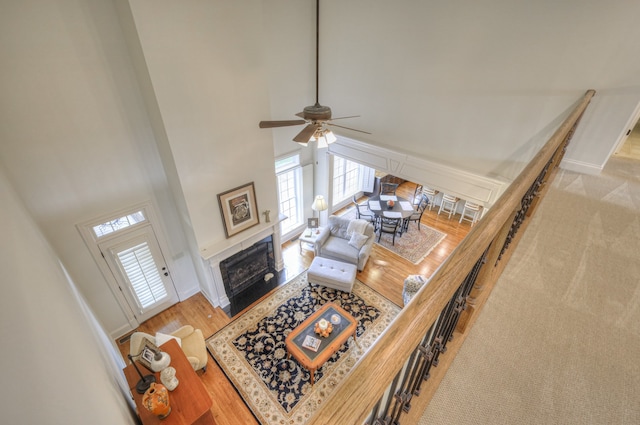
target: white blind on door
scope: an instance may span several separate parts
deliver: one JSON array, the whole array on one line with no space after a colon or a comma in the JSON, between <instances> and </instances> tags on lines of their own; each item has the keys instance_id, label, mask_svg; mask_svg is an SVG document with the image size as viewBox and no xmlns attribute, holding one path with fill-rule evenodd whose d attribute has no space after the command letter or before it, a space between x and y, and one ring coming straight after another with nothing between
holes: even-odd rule
<instances>
[{"instance_id":1,"label":"white blind on door","mask_svg":"<svg viewBox=\"0 0 640 425\"><path fill-rule=\"evenodd\" d=\"M167 293L147 243L143 243L118 253L118 258L126 275L130 282L135 294L141 308L145 308L152 305L167 296Z\"/></svg>"}]
</instances>

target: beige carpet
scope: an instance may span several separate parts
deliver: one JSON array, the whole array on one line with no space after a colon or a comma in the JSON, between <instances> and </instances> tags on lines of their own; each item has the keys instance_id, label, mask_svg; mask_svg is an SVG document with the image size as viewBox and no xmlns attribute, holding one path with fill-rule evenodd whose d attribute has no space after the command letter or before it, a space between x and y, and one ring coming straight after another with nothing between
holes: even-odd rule
<instances>
[{"instance_id":1,"label":"beige carpet","mask_svg":"<svg viewBox=\"0 0 640 425\"><path fill-rule=\"evenodd\" d=\"M640 424L640 161L613 157L600 176L589 176L561 170L532 221L476 323L419 424Z\"/></svg>"}]
</instances>

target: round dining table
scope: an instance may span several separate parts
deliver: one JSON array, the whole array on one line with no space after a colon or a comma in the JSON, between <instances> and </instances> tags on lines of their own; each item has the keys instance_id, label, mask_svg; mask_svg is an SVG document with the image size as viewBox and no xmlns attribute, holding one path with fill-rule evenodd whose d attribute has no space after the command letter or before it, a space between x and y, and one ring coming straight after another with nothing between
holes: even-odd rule
<instances>
[{"instance_id":1,"label":"round dining table","mask_svg":"<svg viewBox=\"0 0 640 425\"><path fill-rule=\"evenodd\" d=\"M415 210L411 202L405 198L393 195L382 195L378 196L372 197L368 199L368 206L371 211L376 217L395 218L399 218L402 222L413 214ZM402 224L400 227L399 235L401 235L404 227ZM389 201L393 201L393 206L389 207Z\"/></svg>"}]
</instances>

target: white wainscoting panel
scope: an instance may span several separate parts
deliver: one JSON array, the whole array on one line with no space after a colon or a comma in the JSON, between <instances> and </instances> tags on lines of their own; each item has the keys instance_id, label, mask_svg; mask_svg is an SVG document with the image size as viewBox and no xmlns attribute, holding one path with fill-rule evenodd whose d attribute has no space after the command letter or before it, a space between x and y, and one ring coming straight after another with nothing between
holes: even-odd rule
<instances>
[{"instance_id":1,"label":"white wainscoting panel","mask_svg":"<svg viewBox=\"0 0 640 425\"><path fill-rule=\"evenodd\" d=\"M338 140L329 146L329 152L376 169L413 182L422 184L438 190L481 205L486 209L490 208L511 183L507 180L498 178L485 176L424 159L414 157L337 135Z\"/></svg>"}]
</instances>

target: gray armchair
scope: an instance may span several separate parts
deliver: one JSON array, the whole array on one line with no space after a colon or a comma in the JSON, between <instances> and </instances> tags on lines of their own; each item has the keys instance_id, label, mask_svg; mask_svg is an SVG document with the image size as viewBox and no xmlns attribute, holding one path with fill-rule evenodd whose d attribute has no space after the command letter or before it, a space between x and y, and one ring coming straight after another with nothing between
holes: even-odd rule
<instances>
[{"instance_id":1,"label":"gray armchair","mask_svg":"<svg viewBox=\"0 0 640 425\"><path fill-rule=\"evenodd\" d=\"M328 221L328 225L322 229L316 240L315 247L315 255L356 265L359 272L363 270L370 255L375 237L373 224L365 220L353 220L347 219L337 216L331 215ZM352 222L360 222L352 224L351 228L361 230L361 232L356 231L357 235L348 234L349 226Z\"/></svg>"}]
</instances>

